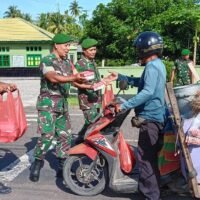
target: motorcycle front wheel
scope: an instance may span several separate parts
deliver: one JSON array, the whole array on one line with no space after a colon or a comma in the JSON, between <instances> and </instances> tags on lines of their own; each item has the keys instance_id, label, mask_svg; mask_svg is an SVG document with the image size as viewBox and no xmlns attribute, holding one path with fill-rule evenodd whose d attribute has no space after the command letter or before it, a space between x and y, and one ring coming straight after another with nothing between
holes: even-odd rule
<instances>
[{"instance_id":1,"label":"motorcycle front wheel","mask_svg":"<svg viewBox=\"0 0 200 200\"><path fill-rule=\"evenodd\" d=\"M63 177L66 184L74 193L83 196L92 196L96 195L100 193L104 190L106 184L107 172L105 164L105 159L103 165L100 160L94 164L92 159L84 155L78 155L76 156L69 156L66 160L63 167Z\"/></svg>"}]
</instances>

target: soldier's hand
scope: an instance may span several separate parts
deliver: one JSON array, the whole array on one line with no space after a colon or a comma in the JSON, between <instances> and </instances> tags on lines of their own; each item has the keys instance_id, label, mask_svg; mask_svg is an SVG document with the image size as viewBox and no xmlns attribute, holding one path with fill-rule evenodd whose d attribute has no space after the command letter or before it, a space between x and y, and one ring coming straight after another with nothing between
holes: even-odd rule
<instances>
[{"instance_id":1,"label":"soldier's hand","mask_svg":"<svg viewBox=\"0 0 200 200\"><path fill-rule=\"evenodd\" d=\"M78 73L74 75L74 81L80 83L88 82L86 81L88 80L84 77L80 75L82 74Z\"/></svg>"},{"instance_id":2,"label":"soldier's hand","mask_svg":"<svg viewBox=\"0 0 200 200\"><path fill-rule=\"evenodd\" d=\"M113 110L114 108L114 112L117 113L121 111L121 104L120 104L115 101L113 101L109 103L108 107L112 108Z\"/></svg>"},{"instance_id":3,"label":"soldier's hand","mask_svg":"<svg viewBox=\"0 0 200 200\"><path fill-rule=\"evenodd\" d=\"M103 81L105 85L107 85L111 84L112 81L108 78L106 77L102 79L102 83Z\"/></svg>"},{"instance_id":4,"label":"soldier's hand","mask_svg":"<svg viewBox=\"0 0 200 200\"><path fill-rule=\"evenodd\" d=\"M17 88L17 86L15 84L9 83L7 89L7 90L12 91L16 90Z\"/></svg>"},{"instance_id":5,"label":"soldier's hand","mask_svg":"<svg viewBox=\"0 0 200 200\"><path fill-rule=\"evenodd\" d=\"M1 84L0 87L0 93L4 93L3 92L7 91L7 87L6 84Z\"/></svg>"},{"instance_id":6,"label":"soldier's hand","mask_svg":"<svg viewBox=\"0 0 200 200\"><path fill-rule=\"evenodd\" d=\"M113 71L107 71L111 74L104 78L107 79L105 80L112 82L110 81L114 81L117 80L118 76L118 73Z\"/></svg>"},{"instance_id":7,"label":"soldier's hand","mask_svg":"<svg viewBox=\"0 0 200 200\"><path fill-rule=\"evenodd\" d=\"M121 104L116 104L115 107L115 112L117 113L121 111Z\"/></svg>"},{"instance_id":8,"label":"soldier's hand","mask_svg":"<svg viewBox=\"0 0 200 200\"><path fill-rule=\"evenodd\" d=\"M1 83L0 86L0 93L8 91L13 91L17 89L17 86L15 84L9 83Z\"/></svg>"}]
</instances>

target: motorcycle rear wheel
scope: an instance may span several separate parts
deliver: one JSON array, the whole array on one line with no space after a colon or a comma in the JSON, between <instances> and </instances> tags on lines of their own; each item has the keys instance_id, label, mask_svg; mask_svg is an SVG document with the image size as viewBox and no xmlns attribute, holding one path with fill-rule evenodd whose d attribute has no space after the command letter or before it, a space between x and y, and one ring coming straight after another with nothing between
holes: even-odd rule
<instances>
[{"instance_id":1,"label":"motorcycle rear wheel","mask_svg":"<svg viewBox=\"0 0 200 200\"><path fill-rule=\"evenodd\" d=\"M63 177L66 184L74 193L83 196L93 196L98 194L102 192L105 188L107 176L107 170L105 165L103 166L96 164L95 165L91 171L89 175L88 172L92 164L93 160L88 157L84 155L78 155L76 156L69 156L66 160L63 167Z\"/></svg>"}]
</instances>

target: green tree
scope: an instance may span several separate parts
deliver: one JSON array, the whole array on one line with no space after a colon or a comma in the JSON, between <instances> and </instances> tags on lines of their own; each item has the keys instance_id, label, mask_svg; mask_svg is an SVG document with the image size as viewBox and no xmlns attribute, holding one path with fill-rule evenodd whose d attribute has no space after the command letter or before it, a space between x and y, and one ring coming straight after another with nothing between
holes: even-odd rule
<instances>
[{"instance_id":1,"label":"green tree","mask_svg":"<svg viewBox=\"0 0 200 200\"><path fill-rule=\"evenodd\" d=\"M171 22L177 25L179 24L182 25L188 29L189 29L190 33L193 37L192 37L194 45L193 56L193 61L196 66L196 58L197 50L197 46L199 42L199 37L198 35L200 31L200 7L198 6L196 6L192 8L187 9L189 8L184 8L181 13L179 13L178 17L182 16L181 17L180 19L176 19L173 21ZM176 12L176 18L177 16L178 12L177 14Z\"/></svg>"},{"instance_id":2,"label":"green tree","mask_svg":"<svg viewBox=\"0 0 200 200\"><path fill-rule=\"evenodd\" d=\"M182 20L182 18L185 14L184 10L188 10L188 13L193 9L199 6L200 1L192 0L126 0L112 0L112 2L106 5L99 4L94 12L91 20L87 23L83 34L96 38L99 42L99 58L123 59L124 63L130 60L134 61L135 56L133 56L134 50L132 46L133 41L139 33L147 30L158 31L164 38L165 46L164 55L169 56L175 56L176 53L180 52L180 49L184 47L191 47L193 45L192 41L195 33L189 28L185 26L186 22L194 27L198 24L197 13L200 13L199 10L192 12L189 17L189 13ZM194 41L198 41L197 33ZM193 12L196 17L191 17ZM179 23L180 17L182 21Z\"/></svg>"},{"instance_id":3,"label":"green tree","mask_svg":"<svg viewBox=\"0 0 200 200\"><path fill-rule=\"evenodd\" d=\"M83 28L85 26L88 20L88 15L86 10L82 11L84 12L79 16L79 23Z\"/></svg>"},{"instance_id":4,"label":"green tree","mask_svg":"<svg viewBox=\"0 0 200 200\"><path fill-rule=\"evenodd\" d=\"M12 5L14 6L9 6L8 9L4 14L4 18L11 18L22 17L22 13L21 12L17 7L18 6Z\"/></svg>"},{"instance_id":5,"label":"green tree","mask_svg":"<svg viewBox=\"0 0 200 200\"><path fill-rule=\"evenodd\" d=\"M197 4L183 4L178 7L174 5L172 6L167 10L156 16L151 17L151 20L147 21L146 20L145 27L149 27L153 28L159 32L164 37L165 45L165 54L169 54L172 58L176 53L180 53L181 49L183 48L187 48L192 49L194 45L194 64L196 61L196 52L198 40L199 40L198 35L200 27L200 6Z\"/></svg>"},{"instance_id":6,"label":"green tree","mask_svg":"<svg viewBox=\"0 0 200 200\"><path fill-rule=\"evenodd\" d=\"M127 19L129 15L129 0L115 0L114 3L110 3L107 7L103 4L99 4L96 9L93 13L93 18L86 25L85 36L89 36L94 38L98 40L99 44L98 51L98 57L102 59L121 59L128 60L132 54L131 43L129 35L132 29L127 23Z\"/></svg>"},{"instance_id":7,"label":"green tree","mask_svg":"<svg viewBox=\"0 0 200 200\"><path fill-rule=\"evenodd\" d=\"M22 14L22 18L26 20L27 21L32 22L32 18L30 14L26 13L24 14Z\"/></svg>"},{"instance_id":8,"label":"green tree","mask_svg":"<svg viewBox=\"0 0 200 200\"><path fill-rule=\"evenodd\" d=\"M22 13L17 7L18 6L9 6L7 11L5 12L4 13L4 18L18 18L16 17L22 18L27 21L32 22L32 19L30 14L26 13Z\"/></svg>"},{"instance_id":9,"label":"green tree","mask_svg":"<svg viewBox=\"0 0 200 200\"><path fill-rule=\"evenodd\" d=\"M55 34L58 33L65 32L65 20L64 15L60 14L59 10L58 12L52 13L50 14L49 19L49 23L47 29L49 31Z\"/></svg>"},{"instance_id":10,"label":"green tree","mask_svg":"<svg viewBox=\"0 0 200 200\"><path fill-rule=\"evenodd\" d=\"M76 23L76 19L72 16L70 16L68 10L66 10L65 13L65 32L69 34L78 40L78 38L82 37L83 32L82 27L78 24Z\"/></svg>"},{"instance_id":11,"label":"green tree","mask_svg":"<svg viewBox=\"0 0 200 200\"><path fill-rule=\"evenodd\" d=\"M41 13L38 18L37 23L38 26L46 30L48 29L50 17L50 13Z\"/></svg>"},{"instance_id":12,"label":"green tree","mask_svg":"<svg viewBox=\"0 0 200 200\"><path fill-rule=\"evenodd\" d=\"M70 7L70 11L72 15L72 16L76 17L80 15L82 7L81 8L76 0L72 1L74 2L71 2Z\"/></svg>"},{"instance_id":13,"label":"green tree","mask_svg":"<svg viewBox=\"0 0 200 200\"><path fill-rule=\"evenodd\" d=\"M82 37L83 32L82 27L78 24L77 24L75 19L74 17L69 15L68 12L68 10L66 10L62 15L59 11L54 13L41 13L38 19L37 24L38 26L55 34L63 32L69 34L78 40L78 38Z\"/></svg>"}]
</instances>

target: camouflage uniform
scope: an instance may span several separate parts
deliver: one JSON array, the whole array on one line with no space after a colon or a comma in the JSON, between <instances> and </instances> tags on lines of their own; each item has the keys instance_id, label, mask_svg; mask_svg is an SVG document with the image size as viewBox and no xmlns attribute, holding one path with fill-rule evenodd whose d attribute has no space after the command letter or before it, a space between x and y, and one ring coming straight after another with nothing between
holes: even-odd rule
<instances>
[{"instance_id":1,"label":"camouflage uniform","mask_svg":"<svg viewBox=\"0 0 200 200\"><path fill-rule=\"evenodd\" d=\"M176 81L175 86L181 86L191 84L191 76L189 68L188 63L192 61L189 60L179 59L175 61L175 64L173 69L176 71Z\"/></svg>"},{"instance_id":2,"label":"camouflage uniform","mask_svg":"<svg viewBox=\"0 0 200 200\"><path fill-rule=\"evenodd\" d=\"M36 159L42 160L52 143L53 139L56 139L57 143L56 148L56 153L58 158L66 158L66 151L70 148L71 144L71 127L68 109L67 97L68 97L70 87L70 83L53 83L48 80L44 77L44 74L50 71L54 71L58 74L64 75L65 76L73 74L71 65L68 59L60 60L56 58L55 54L50 54L42 59L42 61L39 67L41 74L41 82L40 95L38 96L37 105L36 105L38 112L38 132L42 136L39 138L36 146L34 155Z\"/></svg>"},{"instance_id":3,"label":"camouflage uniform","mask_svg":"<svg viewBox=\"0 0 200 200\"><path fill-rule=\"evenodd\" d=\"M85 126L88 126L91 122L98 114L100 110L102 103L101 95L101 91L100 90L96 91L85 89L78 89L78 95L80 108L83 112L85 120ZM94 80L88 82L91 84L95 83L100 81L100 75L98 70L94 61L90 61L83 56L82 57L76 64L75 67L79 73L87 70L92 71L94 72L95 76Z\"/></svg>"}]
</instances>

